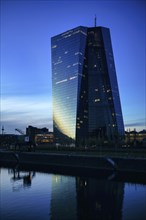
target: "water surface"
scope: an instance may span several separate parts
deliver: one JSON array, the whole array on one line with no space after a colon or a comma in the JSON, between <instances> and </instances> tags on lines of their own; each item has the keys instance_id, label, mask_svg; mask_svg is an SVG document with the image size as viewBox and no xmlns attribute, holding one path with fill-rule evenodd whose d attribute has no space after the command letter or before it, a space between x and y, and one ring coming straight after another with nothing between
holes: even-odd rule
<instances>
[{"instance_id":1,"label":"water surface","mask_svg":"<svg viewBox=\"0 0 146 220\"><path fill-rule=\"evenodd\" d=\"M0 168L0 203L0 219L3 220L19 220L28 219L26 220L40 219L73 220L99 219L106 220L146 220L146 185L142 184L131 183L95 178L75 176L59 175L56 174L30 171L21 171L18 167L13 169L7 168Z\"/></svg>"}]
</instances>

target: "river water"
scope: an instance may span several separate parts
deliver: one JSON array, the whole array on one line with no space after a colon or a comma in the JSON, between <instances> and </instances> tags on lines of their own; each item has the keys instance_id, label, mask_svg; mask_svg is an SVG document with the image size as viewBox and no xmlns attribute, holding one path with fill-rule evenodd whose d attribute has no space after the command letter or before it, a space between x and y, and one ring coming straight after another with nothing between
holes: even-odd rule
<instances>
[{"instance_id":1,"label":"river water","mask_svg":"<svg viewBox=\"0 0 146 220\"><path fill-rule=\"evenodd\" d=\"M146 185L127 182L123 182L97 178L95 177L72 176L47 173L22 170L15 168L12 169L8 168L0 168L0 220L34 220L40 220L50 219L63 220L84 220L88 219L90 220L94 219L111 220L146 220Z\"/></svg>"}]
</instances>

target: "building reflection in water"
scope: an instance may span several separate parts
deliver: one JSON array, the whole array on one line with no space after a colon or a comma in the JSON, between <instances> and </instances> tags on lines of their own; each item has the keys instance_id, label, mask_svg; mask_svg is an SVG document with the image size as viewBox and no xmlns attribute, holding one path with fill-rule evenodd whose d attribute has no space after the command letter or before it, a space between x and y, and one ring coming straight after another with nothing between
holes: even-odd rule
<instances>
[{"instance_id":1,"label":"building reflection in water","mask_svg":"<svg viewBox=\"0 0 146 220\"><path fill-rule=\"evenodd\" d=\"M87 177L79 177L42 173L22 170L17 167L14 169L9 169L7 174L6 169L2 169L2 173L1 176L3 176L1 183L2 195L2 206L0 208L3 212L4 219L19 219L20 215L26 217L22 219L35 219L37 218L57 220L84 220L91 219L106 220L139 219L141 220L146 219L145 205L146 191L146 186L144 185L129 183L103 179ZM11 210L15 210L14 214ZM13 190L10 190L11 186ZM23 190L28 189L30 190Z\"/></svg>"},{"instance_id":2,"label":"building reflection in water","mask_svg":"<svg viewBox=\"0 0 146 220\"><path fill-rule=\"evenodd\" d=\"M76 181L75 177L59 175L53 175L52 178L52 186L51 205L51 219L56 220L62 219L71 220L75 220L76 218Z\"/></svg>"},{"instance_id":3,"label":"building reflection in water","mask_svg":"<svg viewBox=\"0 0 146 220\"><path fill-rule=\"evenodd\" d=\"M51 219L77 219L81 220L90 219L103 219L110 220L108 219L114 220L118 220L122 219L122 209L123 203L124 187L124 183L109 181L90 178L75 177L65 176L56 175L52 177L52 183L51 207L51 215L52 215Z\"/></svg>"},{"instance_id":4,"label":"building reflection in water","mask_svg":"<svg viewBox=\"0 0 146 220\"><path fill-rule=\"evenodd\" d=\"M108 219L115 220L119 219L118 220L122 219L122 209L123 203L124 187L124 183L108 181L104 180L100 180L89 178L87 179L78 177L76 180L77 197L77 201L78 219L82 220L89 219L103 219L110 220Z\"/></svg>"}]
</instances>

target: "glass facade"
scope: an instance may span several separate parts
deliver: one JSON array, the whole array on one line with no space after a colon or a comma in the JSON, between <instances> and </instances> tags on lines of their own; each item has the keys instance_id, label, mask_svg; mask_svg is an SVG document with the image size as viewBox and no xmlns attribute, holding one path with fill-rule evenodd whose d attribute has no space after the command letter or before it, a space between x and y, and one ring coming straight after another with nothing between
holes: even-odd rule
<instances>
[{"instance_id":1,"label":"glass facade","mask_svg":"<svg viewBox=\"0 0 146 220\"><path fill-rule=\"evenodd\" d=\"M88 28L88 44L86 48L87 52L88 66L88 100L89 122L88 121L89 128L89 132L90 136L93 136L113 139L117 135L124 135L124 129L123 120L120 101L119 94L118 85L116 75L114 60L111 42L110 36L110 32L108 28L100 27L94 28Z\"/></svg>"},{"instance_id":2,"label":"glass facade","mask_svg":"<svg viewBox=\"0 0 146 220\"><path fill-rule=\"evenodd\" d=\"M53 121L54 133L55 137L58 141L62 141L75 140L76 136L76 121L77 115L78 95L80 92L80 87L82 75L83 62L84 58L84 53L86 42L87 33L87 28L82 27L78 27L73 29L54 37L51 39L52 55L52 71L53 105Z\"/></svg>"},{"instance_id":3,"label":"glass facade","mask_svg":"<svg viewBox=\"0 0 146 220\"><path fill-rule=\"evenodd\" d=\"M96 137L111 138L117 134L124 135L124 128L121 108L116 74L112 49L109 28L98 27L90 28L81 26L51 38L52 56L52 72L53 106L53 120L54 134L57 142L65 143L78 142L81 140L89 139L91 137Z\"/></svg>"}]
</instances>

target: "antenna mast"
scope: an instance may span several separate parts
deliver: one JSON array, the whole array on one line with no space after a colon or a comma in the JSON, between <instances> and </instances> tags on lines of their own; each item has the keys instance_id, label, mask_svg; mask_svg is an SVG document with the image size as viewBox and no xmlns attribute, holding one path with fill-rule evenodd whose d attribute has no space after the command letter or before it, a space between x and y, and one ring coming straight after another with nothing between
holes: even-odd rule
<instances>
[{"instance_id":1,"label":"antenna mast","mask_svg":"<svg viewBox=\"0 0 146 220\"><path fill-rule=\"evenodd\" d=\"M96 13L95 16L94 21L94 25L96 28Z\"/></svg>"}]
</instances>

